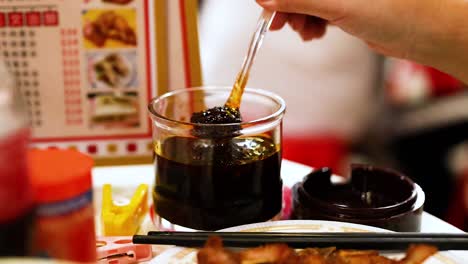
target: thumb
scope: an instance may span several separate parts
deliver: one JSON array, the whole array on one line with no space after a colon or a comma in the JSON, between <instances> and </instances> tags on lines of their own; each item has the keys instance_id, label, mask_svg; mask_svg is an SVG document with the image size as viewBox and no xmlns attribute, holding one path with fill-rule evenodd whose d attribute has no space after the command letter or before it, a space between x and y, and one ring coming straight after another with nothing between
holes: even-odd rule
<instances>
[{"instance_id":1,"label":"thumb","mask_svg":"<svg viewBox=\"0 0 468 264\"><path fill-rule=\"evenodd\" d=\"M291 13L297 13L309 15L319 17L326 20L330 21L334 21L339 20L345 16L346 6L344 6L350 2L354 2L351 0L256 0L256 2L264 8L268 10L284 12Z\"/></svg>"}]
</instances>

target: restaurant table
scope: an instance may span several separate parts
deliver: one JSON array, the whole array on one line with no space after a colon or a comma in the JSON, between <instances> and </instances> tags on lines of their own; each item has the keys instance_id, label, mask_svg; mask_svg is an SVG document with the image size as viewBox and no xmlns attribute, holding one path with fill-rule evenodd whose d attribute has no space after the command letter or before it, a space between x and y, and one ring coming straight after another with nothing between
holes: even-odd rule
<instances>
[{"instance_id":1,"label":"restaurant table","mask_svg":"<svg viewBox=\"0 0 468 264\"><path fill-rule=\"evenodd\" d=\"M100 225L99 216L101 200L101 189L104 184L111 184L113 191L119 199L130 198L138 185L145 183L152 187L154 182L155 174L153 165L130 165L128 166L117 166L97 167L93 169L93 178L94 200L96 215L96 222L98 233L99 234ZM299 181L313 169L307 166L286 160L283 160L281 173L283 180L284 186L290 186ZM422 218L422 223L421 232L454 233L463 232L463 231L440 219L428 213L424 212ZM126 201L119 201L123 203Z\"/></svg>"}]
</instances>

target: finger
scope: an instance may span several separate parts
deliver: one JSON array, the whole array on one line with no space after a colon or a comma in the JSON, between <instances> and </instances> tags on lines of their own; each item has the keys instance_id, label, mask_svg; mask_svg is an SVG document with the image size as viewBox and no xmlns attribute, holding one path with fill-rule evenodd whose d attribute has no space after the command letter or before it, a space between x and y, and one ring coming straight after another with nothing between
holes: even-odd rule
<instances>
[{"instance_id":1,"label":"finger","mask_svg":"<svg viewBox=\"0 0 468 264\"><path fill-rule=\"evenodd\" d=\"M290 14L289 17L288 22L294 31L300 32L303 30L306 23L307 16L306 15L298 14Z\"/></svg>"},{"instance_id":2,"label":"finger","mask_svg":"<svg viewBox=\"0 0 468 264\"><path fill-rule=\"evenodd\" d=\"M327 26L327 22L325 20L314 17L307 17L306 23L303 30L299 33L304 41L308 41L314 39L323 37L326 31Z\"/></svg>"},{"instance_id":3,"label":"finger","mask_svg":"<svg viewBox=\"0 0 468 264\"><path fill-rule=\"evenodd\" d=\"M385 56L398 57L403 57L399 54L397 54L386 48L373 42L369 41L365 41L365 42L368 46L368 47L376 52Z\"/></svg>"},{"instance_id":4,"label":"finger","mask_svg":"<svg viewBox=\"0 0 468 264\"><path fill-rule=\"evenodd\" d=\"M273 19L272 23L270 27L270 30L278 30L282 28L287 23L289 15L288 13L278 12L275 16L274 21Z\"/></svg>"},{"instance_id":5,"label":"finger","mask_svg":"<svg viewBox=\"0 0 468 264\"><path fill-rule=\"evenodd\" d=\"M256 0L257 3L266 9L276 11L305 14L320 17L327 20L333 21L341 19L345 16L346 7L353 1L345 0Z\"/></svg>"}]
</instances>

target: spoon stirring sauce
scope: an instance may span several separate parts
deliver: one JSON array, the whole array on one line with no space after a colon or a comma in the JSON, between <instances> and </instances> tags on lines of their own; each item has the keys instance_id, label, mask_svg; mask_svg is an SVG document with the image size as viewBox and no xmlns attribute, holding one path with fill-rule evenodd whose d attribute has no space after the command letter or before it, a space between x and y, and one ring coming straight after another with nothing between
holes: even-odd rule
<instances>
[{"instance_id":1,"label":"spoon stirring sauce","mask_svg":"<svg viewBox=\"0 0 468 264\"><path fill-rule=\"evenodd\" d=\"M221 124L242 123L242 118L239 109L240 107L243 93L249 78L249 73L257 53L261 46L265 35L271 24L276 13L264 10L261 15L255 32L251 40L248 51L238 75L233 86L231 93L224 106L217 106L198 113L194 113L191 118L191 123L210 124Z\"/></svg>"}]
</instances>

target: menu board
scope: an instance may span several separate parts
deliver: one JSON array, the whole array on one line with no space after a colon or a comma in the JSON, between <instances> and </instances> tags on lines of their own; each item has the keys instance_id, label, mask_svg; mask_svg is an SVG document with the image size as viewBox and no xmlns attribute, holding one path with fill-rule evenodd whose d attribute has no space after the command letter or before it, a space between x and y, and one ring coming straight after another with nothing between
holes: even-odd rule
<instances>
[{"instance_id":1,"label":"menu board","mask_svg":"<svg viewBox=\"0 0 468 264\"><path fill-rule=\"evenodd\" d=\"M151 98L168 90L200 85L200 77L196 24L196 0L190 0L4 0L0 0L0 55L16 78L20 90L26 102L33 134L33 148L66 148L77 149L93 156L99 164L150 162L153 150L151 139L151 123L146 109Z\"/></svg>"}]
</instances>

